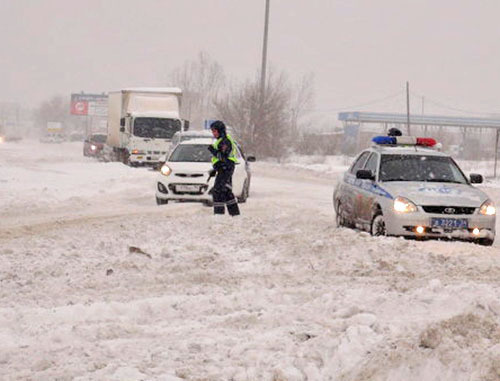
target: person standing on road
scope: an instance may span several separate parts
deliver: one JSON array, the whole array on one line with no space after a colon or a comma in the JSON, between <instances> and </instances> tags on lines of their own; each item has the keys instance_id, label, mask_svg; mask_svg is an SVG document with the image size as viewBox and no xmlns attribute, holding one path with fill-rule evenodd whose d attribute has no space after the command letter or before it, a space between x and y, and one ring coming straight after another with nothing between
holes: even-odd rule
<instances>
[{"instance_id":1,"label":"person standing on road","mask_svg":"<svg viewBox=\"0 0 500 381\"><path fill-rule=\"evenodd\" d=\"M226 133L226 126L222 121L216 120L210 126L213 135L216 140L213 144L208 147L213 156L212 161L213 168L210 174L211 176L216 175L213 191L213 196L214 214L224 214L227 206L228 212L232 217L240 214L239 208L235 197L232 191L232 176L234 172L235 166L238 163L236 155L236 144L230 135Z\"/></svg>"}]
</instances>

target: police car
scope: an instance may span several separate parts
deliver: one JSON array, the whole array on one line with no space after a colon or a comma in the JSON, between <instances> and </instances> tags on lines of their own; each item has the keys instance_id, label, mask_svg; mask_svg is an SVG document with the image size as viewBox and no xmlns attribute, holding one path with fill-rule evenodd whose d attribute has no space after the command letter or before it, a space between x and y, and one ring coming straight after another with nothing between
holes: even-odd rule
<instances>
[{"instance_id":1,"label":"police car","mask_svg":"<svg viewBox=\"0 0 500 381\"><path fill-rule=\"evenodd\" d=\"M354 227L369 231L373 235L383 235L425 238L441 238L471 241L484 245L492 245L495 237L496 209L491 199L482 191L471 184L483 183L483 176L472 173L468 179L453 159L448 155L434 149L436 142L433 138L419 138L408 136L379 136L372 139L374 145L359 154L336 187L333 196L337 226Z\"/></svg>"}]
</instances>

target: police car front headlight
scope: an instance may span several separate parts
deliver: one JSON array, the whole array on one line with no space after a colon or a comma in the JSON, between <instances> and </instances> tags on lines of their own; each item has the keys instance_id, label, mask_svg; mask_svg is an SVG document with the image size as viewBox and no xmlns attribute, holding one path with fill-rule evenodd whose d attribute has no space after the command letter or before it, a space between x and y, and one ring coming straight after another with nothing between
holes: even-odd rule
<instances>
[{"instance_id":1,"label":"police car front headlight","mask_svg":"<svg viewBox=\"0 0 500 381\"><path fill-rule=\"evenodd\" d=\"M403 197L395 197L393 207L396 212L403 213L409 213L416 212L417 208L415 204L409 200Z\"/></svg>"},{"instance_id":2,"label":"police car front headlight","mask_svg":"<svg viewBox=\"0 0 500 381\"><path fill-rule=\"evenodd\" d=\"M169 176L172 172L171 168L167 165L165 164L164 163L160 169L160 173L161 171L162 175Z\"/></svg>"},{"instance_id":3,"label":"police car front headlight","mask_svg":"<svg viewBox=\"0 0 500 381\"><path fill-rule=\"evenodd\" d=\"M496 209L493 202L490 200L486 200L481 206L479 212L479 213L483 215L487 215L491 216L496 214Z\"/></svg>"}]
</instances>

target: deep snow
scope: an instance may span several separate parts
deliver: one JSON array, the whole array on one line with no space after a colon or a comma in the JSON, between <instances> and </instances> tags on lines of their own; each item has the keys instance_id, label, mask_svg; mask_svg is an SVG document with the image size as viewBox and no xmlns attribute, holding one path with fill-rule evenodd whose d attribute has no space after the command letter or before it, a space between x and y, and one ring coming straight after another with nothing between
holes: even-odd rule
<instances>
[{"instance_id":1,"label":"deep snow","mask_svg":"<svg viewBox=\"0 0 500 381\"><path fill-rule=\"evenodd\" d=\"M418 242L395 238L374 238L365 233L335 227L332 194L337 178L349 163L345 158L318 159L313 163L301 158L286 164L254 163L251 194L239 218L213 217L211 209L195 203L176 203L158 207L154 202L155 173L142 168L130 168L118 163L104 163L83 157L80 143L48 144L24 141L0 145L0 379L5 380L413 380L500 380L500 252L498 244L488 248L462 242ZM499 205L500 191L494 182L483 187Z\"/></svg>"}]
</instances>

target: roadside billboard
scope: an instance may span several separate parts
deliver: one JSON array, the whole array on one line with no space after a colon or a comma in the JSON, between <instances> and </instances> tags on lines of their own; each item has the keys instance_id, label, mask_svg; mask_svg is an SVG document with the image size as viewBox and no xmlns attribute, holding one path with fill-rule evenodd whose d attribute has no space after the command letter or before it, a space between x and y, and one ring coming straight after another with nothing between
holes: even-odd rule
<instances>
[{"instance_id":1,"label":"roadside billboard","mask_svg":"<svg viewBox=\"0 0 500 381\"><path fill-rule=\"evenodd\" d=\"M94 116L107 117L108 100L108 96L104 94L88 94L81 93L77 94L71 94L71 100L70 111L72 115Z\"/></svg>"}]
</instances>

